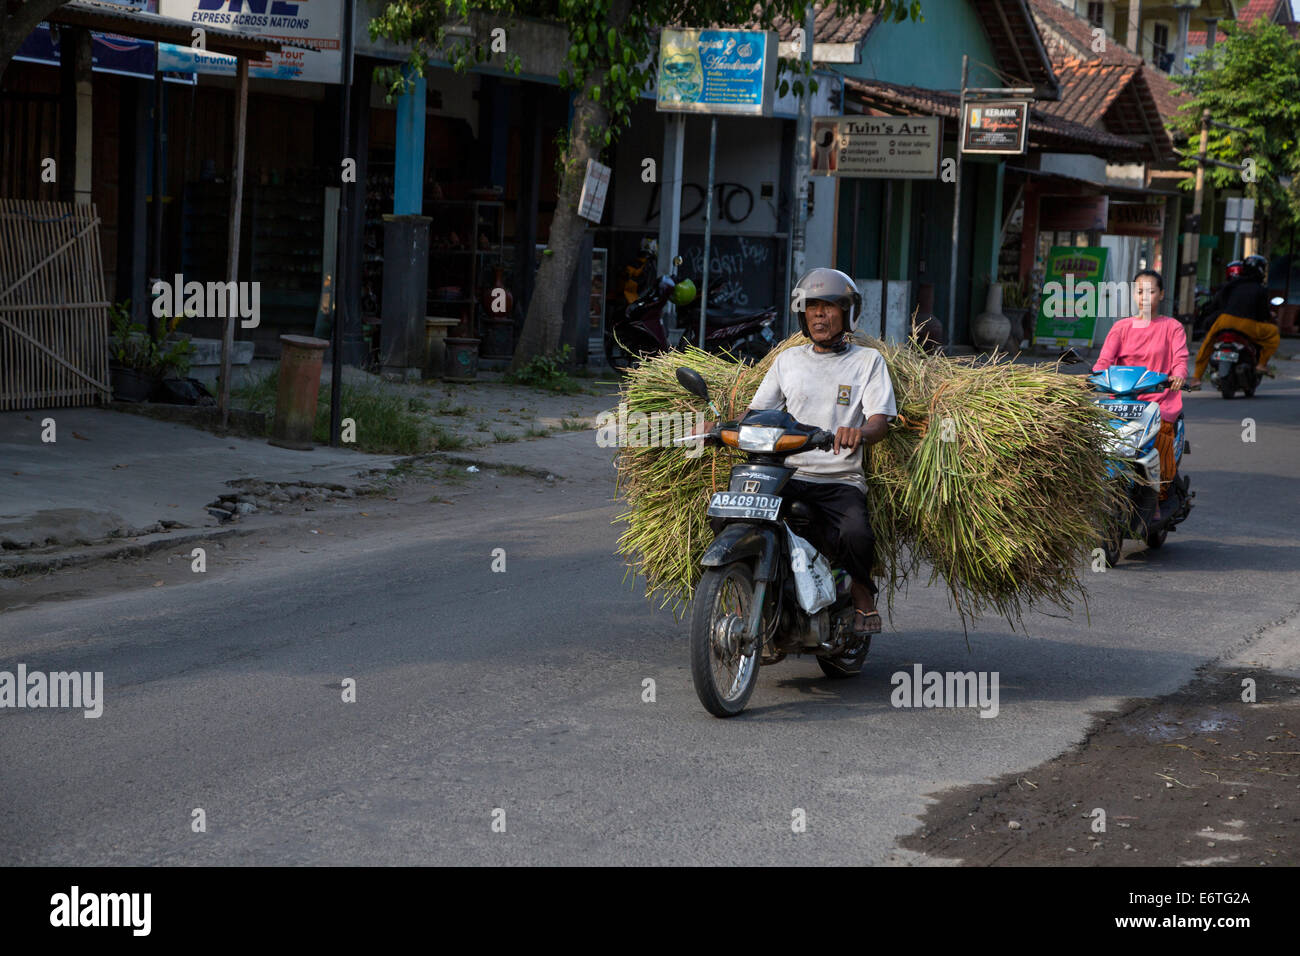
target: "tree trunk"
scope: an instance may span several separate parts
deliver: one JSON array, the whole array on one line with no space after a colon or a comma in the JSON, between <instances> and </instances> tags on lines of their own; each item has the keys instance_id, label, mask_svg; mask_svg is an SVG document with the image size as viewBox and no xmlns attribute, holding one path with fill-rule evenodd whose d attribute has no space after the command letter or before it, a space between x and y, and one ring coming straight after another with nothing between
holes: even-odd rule
<instances>
[{"instance_id":1,"label":"tree trunk","mask_svg":"<svg viewBox=\"0 0 1300 956\"><path fill-rule=\"evenodd\" d=\"M593 127L604 127L608 119L608 110L588 97L588 90L604 82L604 71L588 78L586 86L574 101L574 113L567 146L563 156L563 171L547 244L547 254L543 254L519 342L514 353L511 368L516 371L534 356L553 353L560 347L567 293L577 264L577 256L588 222L577 214L588 159L599 159L600 149L589 141Z\"/></svg>"}]
</instances>

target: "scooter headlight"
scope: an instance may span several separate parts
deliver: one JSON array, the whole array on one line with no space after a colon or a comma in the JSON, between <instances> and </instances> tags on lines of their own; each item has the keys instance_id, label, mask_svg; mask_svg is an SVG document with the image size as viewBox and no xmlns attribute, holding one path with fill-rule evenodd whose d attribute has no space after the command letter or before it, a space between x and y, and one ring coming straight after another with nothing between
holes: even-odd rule
<instances>
[{"instance_id":1,"label":"scooter headlight","mask_svg":"<svg viewBox=\"0 0 1300 956\"><path fill-rule=\"evenodd\" d=\"M742 425L739 430L739 448L746 451L765 452L775 451L777 441L785 434L784 428L772 427L748 426Z\"/></svg>"}]
</instances>

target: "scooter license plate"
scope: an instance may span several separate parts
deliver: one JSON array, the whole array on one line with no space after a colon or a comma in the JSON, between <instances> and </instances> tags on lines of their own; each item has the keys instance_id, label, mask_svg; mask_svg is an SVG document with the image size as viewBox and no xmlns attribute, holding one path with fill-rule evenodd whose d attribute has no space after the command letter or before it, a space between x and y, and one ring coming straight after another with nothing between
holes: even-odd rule
<instances>
[{"instance_id":1,"label":"scooter license plate","mask_svg":"<svg viewBox=\"0 0 1300 956\"><path fill-rule=\"evenodd\" d=\"M1146 410L1146 403L1140 402L1132 402L1128 403L1120 402L1108 403L1106 407L1108 412L1118 418L1134 420L1142 417Z\"/></svg>"},{"instance_id":2,"label":"scooter license plate","mask_svg":"<svg viewBox=\"0 0 1300 956\"><path fill-rule=\"evenodd\" d=\"M707 510L707 515L716 517L758 519L776 521L782 499L778 496L758 494L747 494L727 491L714 493Z\"/></svg>"},{"instance_id":3,"label":"scooter license plate","mask_svg":"<svg viewBox=\"0 0 1300 956\"><path fill-rule=\"evenodd\" d=\"M1212 361L1221 361L1234 362L1238 361L1240 356L1237 352L1228 350L1215 350L1212 355Z\"/></svg>"}]
</instances>

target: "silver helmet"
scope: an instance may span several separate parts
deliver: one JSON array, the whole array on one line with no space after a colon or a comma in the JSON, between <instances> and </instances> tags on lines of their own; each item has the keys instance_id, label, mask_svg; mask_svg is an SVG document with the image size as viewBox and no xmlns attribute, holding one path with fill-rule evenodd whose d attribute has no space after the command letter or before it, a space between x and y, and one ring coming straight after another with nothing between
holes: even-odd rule
<instances>
[{"instance_id":1,"label":"silver helmet","mask_svg":"<svg viewBox=\"0 0 1300 956\"><path fill-rule=\"evenodd\" d=\"M855 332L861 311L862 297L856 285L849 276L838 270L823 267L810 270L801 277L791 291L791 311L804 335L810 337L805 314L806 303L810 300L828 301L840 307L845 314L845 332Z\"/></svg>"}]
</instances>

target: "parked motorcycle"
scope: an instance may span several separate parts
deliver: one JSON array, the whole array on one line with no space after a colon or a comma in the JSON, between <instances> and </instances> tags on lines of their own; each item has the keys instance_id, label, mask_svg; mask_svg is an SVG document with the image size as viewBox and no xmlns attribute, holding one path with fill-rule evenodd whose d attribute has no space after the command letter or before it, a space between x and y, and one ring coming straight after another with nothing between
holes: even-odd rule
<instances>
[{"instance_id":1,"label":"parked motorcycle","mask_svg":"<svg viewBox=\"0 0 1300 956\"><path fill-rule=\"evenodd\" d=\"M711 305L706 321L704 350L716 353L727 352L743 361L757 361L767 354L778 338L774 328L778 315L776 306L757 311L739 313L721 310L716 313ZM698 346L699 310L695 308L679 312L681 322L684 327L683 342Z\"/></svg>"},{"instance_id":2,"label":"parked motorcycle","mask_svg":"<svg viewBox=\"0 0 1300 956\"><path fill-rule=\"evenodd\" d=\"M1160 462L1156 441L1161 425L1160 405L1156 402L1139 400L1138 395L1160 392L1168 388L1169 376L1140 366L1113 366L1088 377L1088 381L1102 396L1096 403L1112 415L1110 426L1113 430L1109 451L1116 462L1109 465L1109 477L1124 484L1124 497L1103 536L1103 550L1106 566L1113 567L1119 562L1124 539L1131 538L1144 540L1150 549L1163 547L1168 533L1189 516L1195 492L1189 490L1189 478L1176 470L1167 499L1160 503ZM1183 455L1190 453L1190 443L1185 440L1184 420L1181 414L1176 422L1174 440L1175 460L1180 466Z\"/></svg>"},{"instance_id":3,"label":"parked motorcycle","mask_svg":"<svg viewBox=\"0 0 1300 956\"><path fill-rule=\"evenodd\" d=\"M668 351L671 347L662 319L663 310L670 299L680 306L689 304L695 297L694 283L689 279L678 282L670 273L657 277L648 290L625 308L614 313L609 319L604 336L604 349L608 364L619 372L638 366L642 358ZM681 256L674 259L674 265L680 265Z\"/></svg>"},{"instance_id":4,"label":"parked motorcycle","mask_svg":"<svg viewBox=\"0 0 1300 956\"><path fill-rule=\"evenodd\" d=\"M747 452L747 461L732 468L728 491L714 493L707 508L716 536L701 560L705 569L695 593L690 628L691 671L696 692L703 706L716 717L732 717L743 711L756 685L759 666L778 663L789 653L815 655L824 675L835 678L857 676L870 646L870 637L855 637L852 631L853 608L847 576L833 570L817 555L811 565L793 558L786 527L798 534L813 518L804 503L784 501L780 493L796 470L784 464L786 456L804 451L833 448L833 433L800 423L782 410L754 410L738 422L722 422L699 438L678 439L679 443L702 440L706 446L726 445ZM826 604L810 613L801 602L796 574L818 574ZM698 372L688 368L677 368L676 379L687 391L709 402L708 387Z\"/></svg>"},{"instance_id":5,"label":"parked motorcycle","mask_svg":"<svg viewBox=\"0 0 1300 956\"><path fill-rule=\"evenodd\" d=\"M1218 388L1224 399L1232 399L1239 389L1245 397L1253 397L1262 377L1257 368L1260 353L1257 344L1244 333L1236 330L1226 329L1217 333L1213 338L1210 364L1212 385ZM1270 300L1276 321L1277 309L1286 301L1280 296Z\"/></svg>"}]
</instances>

